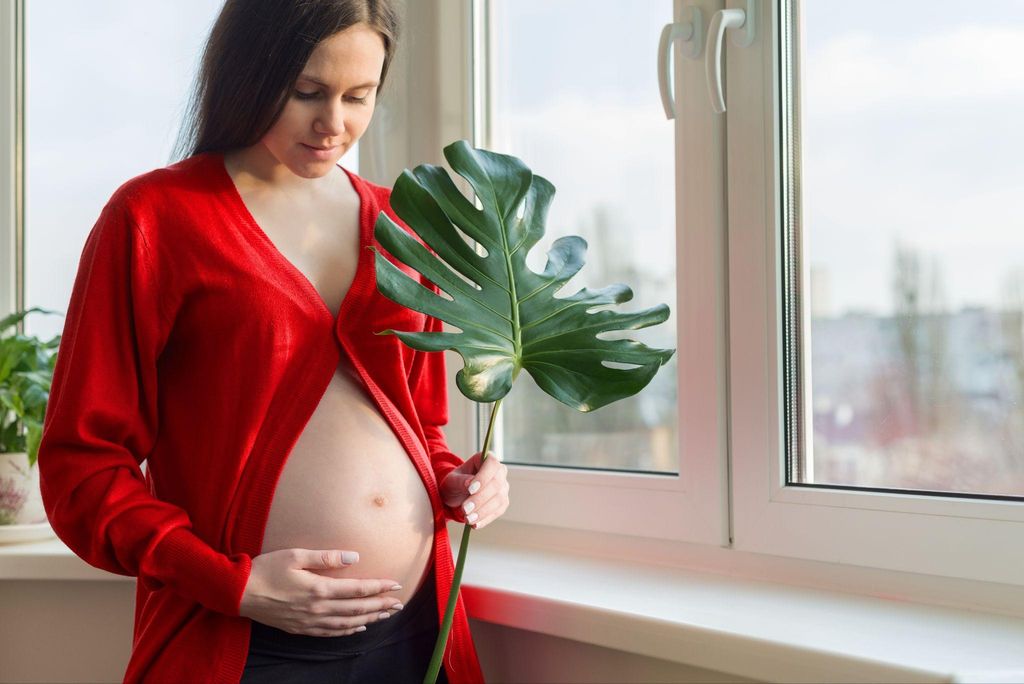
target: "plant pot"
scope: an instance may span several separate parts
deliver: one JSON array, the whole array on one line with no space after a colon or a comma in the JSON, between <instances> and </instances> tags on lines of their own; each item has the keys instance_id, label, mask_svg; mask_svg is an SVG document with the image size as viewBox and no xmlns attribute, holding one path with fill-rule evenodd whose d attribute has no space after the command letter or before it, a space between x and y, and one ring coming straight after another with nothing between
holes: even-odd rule
<instances>
[{"instance_id":1,"label":"plant pot","mask_svg":"<svg viewBox=\"0 0 1024 684\"><path fill-rule=\"evenodd\" d=\"M47 517L43 506L40 488L38 462L29 467L27 452L0 453L0 525L12 525L37 524L47 522Z\"/></svg>"}]
</instances>

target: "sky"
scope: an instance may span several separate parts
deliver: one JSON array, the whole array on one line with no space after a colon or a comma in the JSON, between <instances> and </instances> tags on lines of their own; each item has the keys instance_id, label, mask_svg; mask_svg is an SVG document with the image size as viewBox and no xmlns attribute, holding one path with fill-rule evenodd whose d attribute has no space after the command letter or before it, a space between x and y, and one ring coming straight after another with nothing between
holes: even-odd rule
<instances>
[{"instance_id":1,"label":"sky","mask_svg":"<svg viewBox=\"0 0 1024 684\"><path fill-rule=\"evenodd\" d=\"M851 309L887 313L892 309L891 281L894 244L911 247L937 266L945 295L941 304L947 311L969 306L1002 307L1004 282L1024 266L1024 215L1019 205L1024 182L1024 130L1024 2L1016 0L964 4L943 0L889 2L884 0L812 0L803 4L803 196L807 250L812 268L826 274L828 294L822 310L836 316Z\"/></svg>"},{"instance_id":2,"label":"sky","mask_svg":"<svg viewBox=\"0 0 1024 684\"><path fill-rule=\"evenodd\" d=\"M530 253L526 264L542 271L550 245L560 235L577 234L588 241L587 262L580 272L564 285L557 296L568 296L583 287L600 288L623 280L617 273L606 273L597 265L612 258L620 266L629 262L653 277L628 281L635 299L616 307L621 312L635 311L662 303L670 305L671 318L659 327L632 332L629 336L649 344L664 344L675 340L675 213L674 122L665 118L658 89L656 63L659 35L672 15L672 0L653 0L629 3L629 11L621 11L621 3L587 0L499 0L493 3L495 92L492 131L494 148L518 156L536 173L550 180L557 190L548 215L546 235ZM605 212L608 229L596 240L596 213Z\"/></svg>"},{"instance_id":3,"label":"sky","mask_svg":"<svg viewBox=\"0 0 1024 684\"><path fill-rule=\"evenodd\" d=\"M1024 2L1013 0L970 4L925 0L809 0L802 4L802 177L805 250L819 286L812 294L815 313L832 317L853 310L888 316L893 310L892 278L895 245L918 251L927 268L936 268L944 295L929 304L952 311L966 306L1002 307L1006 280L1024 269L1024 214L1016 207L1024 179L1024 131L1020 125L1024 103ZM655 58L658 35L672 13L669 0L624 3L587 0L495 0L497 68L495 145L516 154L558 188L549 223L549 234L582 233L596 205L609 206L625 239L616 249L616 258L638 259L632 248L644 244L643 263L657 272L674 272L672 126L662 112L656 82ZM528 263L543 267L542 241ZM664 293L654 293L643 304L654 304ZM600 284L581 277L571 283Z\"/></svg>"},{"instance_id":4,"label":"sky","mask_svg":"<svg viewBox=\"0 0 1024 684\"><path fill-rule=\"evenodd\" d=\"M936 262L944 281L945 307L999 306L1004 280L1024 263L1019 189L1024 185L1024 135L1019 124L1024 97L1024 1L1006 0L966 5L949 1L809 0L803 6L803 208L807 255L820 283L815 309L830 316L853 310L889 313L894 244L906 244ZM546 239L531 253L530 266L542 268L545 249L558 234L589 234L595 211L606 211L616 238L614 258L644 261L642 266L661 279L674 277L673 125L664 117L657 88L655 62L658 34L671 17L672 0L493 0L497 25L495 147L514 153L557 186ZM111 193L126 179L167 163L201 47L222 1L34 0L27 5L27 277L28 303L64 311L85 237ZM29 330L44 337L60 332L63 317L32 315ZM669 301L664 290L650 288L622 308L631 310ZM592 268L568 290L608 284ZM342 163L358 171L352 152ZM592 244L587 263L598 257Z\"/></svg>"},{"instance_id":5,"label":"sky","mask_svg":"<svg viewBox=\"0 0 1024 684\"><path fill-rule=\"evenodd\" d=\"M176 0L172 2L135 2L128 0L32 0L26 3L26 296L27 305L65 312L85 239L107 200L121 183L138 174L167 165L200 49L220 4L220 0ZM61 332L65 316L33 314L26 319L26 330L45 339Z\"/></svg>"}]
</instances>

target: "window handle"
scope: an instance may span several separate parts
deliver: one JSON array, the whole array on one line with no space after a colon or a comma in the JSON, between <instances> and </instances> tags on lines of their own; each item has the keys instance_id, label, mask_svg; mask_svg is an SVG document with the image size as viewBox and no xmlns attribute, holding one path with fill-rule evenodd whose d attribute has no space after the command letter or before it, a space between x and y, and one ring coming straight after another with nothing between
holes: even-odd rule
<instances>
[{"instance_id":1,"label":"window handle","mask_svg":"<svg viewBox=\"0 0 1024 684\"><path fill-rule=\"evenodd\" d=\"M659 42L657 58L659 89L667 120L675 118L675 107L671 84L668 77L670 63L672 56L671 51L677 40L682 41L684 45L681 49L683 56L692 59L699 59L703 44L703 27L702 14L700 8L695 6L688 6L691 15L689 21L669 23L664 26Z\"/></svg>"},{"instance_id":2,"label":"window handle","mask_svg":"<svg viewBox=\"0 0 1024 684\"><path fill-rule=\"evenodd\" d=\"M726 109L722 84L721 56L724 36L726 29L745 29L741 35L732 37L734 44L741 47L747 47L752 44L754 37L756 0L746 0L747 9L725 9L717 11L712 17L708 33L709 42L705 58L706 74L712 108L715 113L724 113Z\"/></svg>"}]
</instances>

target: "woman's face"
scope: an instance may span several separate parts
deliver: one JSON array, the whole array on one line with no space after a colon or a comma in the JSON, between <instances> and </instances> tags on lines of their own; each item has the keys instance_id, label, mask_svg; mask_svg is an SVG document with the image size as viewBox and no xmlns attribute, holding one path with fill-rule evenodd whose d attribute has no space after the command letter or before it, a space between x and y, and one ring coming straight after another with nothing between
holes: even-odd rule
<instances>
[{"instance_id":1,"label":"woman's face","mask_svg":"<svg viewBox=\"0 0 1024 684\"><path fill-rule=\"evenodd\" d=\"M329 37L317 45L301 73L282 113L261 142L279 162L301 177L314 178L326 175L343 155L357 142L368 126L375 108L375 98L385 56L384 41L380 34L366 24L359 23ZM320 153L311 148L330 148Z\"/></svg>"}]
</instances>

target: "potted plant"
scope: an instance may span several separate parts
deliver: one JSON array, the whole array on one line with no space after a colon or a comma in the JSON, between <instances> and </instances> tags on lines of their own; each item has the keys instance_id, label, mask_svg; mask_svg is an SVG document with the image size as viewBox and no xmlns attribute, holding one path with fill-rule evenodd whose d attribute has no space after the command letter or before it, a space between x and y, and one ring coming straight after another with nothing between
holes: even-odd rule
<instances>
[{"instance_id":1,"label":"potted plant","mask_svg":"<svg viewBox=\"0 0 1024 684\"><path fill-rule=\"evenodd\" d=\"M374 334L395 334L406 345L425 352L457 351L466 363L456 376L457 387L468 399L493 406L481 453L486 460L498 409L521 370L526 370L545 393L580 412L590 412L641 391L676 350L656 349L631 339L600 339L598 333L645 328L666 321L670 308L665 303L636 312L620 312L605 307L629 301L634 296L629 286L620 282L597 290L583 288L571 296L556 298L555 294L583 267L587 242L577 235L562 236L553 242L544 272L535 272L526 265L527 254L542 239L547 212L556 188L515 157L472 147L460 139L442 150L452 169L470 183L482 207L478 209L460 193L445 169L427 163L403 172L394 185L390 201L395 213L430 247L430 251L382 212L375 225L375 236L385 249L452 297L448 300L419 285L374 248L378 291L393 301L458 327L462 332L379 331ZM447 608L424 683L435 683L453 620L471 528L465 525ZM456 231L456 227L486 249L486 256L477 253Z\"/></svg>"},{"instance_id":2,"label":"potted plant","mask_svg":"<svg viewBox=\"0 0 1024 684\"><path fill-rule=\"evenodd\" d=\"M9 315L0 321L0 538L6 539L3 526L45 526L47 519L41 497L37 461L38 451L60 335L47 341L18 333L16 327L30 312L57 313L36 307Z\"/></svg>"}]
</instances>

